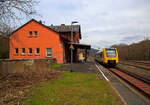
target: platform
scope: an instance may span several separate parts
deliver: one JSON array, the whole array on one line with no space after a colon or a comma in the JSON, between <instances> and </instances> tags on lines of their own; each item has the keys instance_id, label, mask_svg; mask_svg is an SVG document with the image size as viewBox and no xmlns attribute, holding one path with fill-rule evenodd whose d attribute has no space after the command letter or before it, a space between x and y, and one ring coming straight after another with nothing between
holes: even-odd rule
<instances>
[{"instance_id":1,"label":"platform","mask_svg":"<svg viewBox=\"0 0 150 105\"><path fill-rule=\"evenodd\" d=\"M112 87L116 92L120 98L124 103L126 105L149 105L149 102L142 97L138 95L136 95L138 94L122 82L116 78L117 77L102 66L99 66L99 67L107 78L109 79L109 82L107 81ZM99 73L101 74L95 65L95 62L93 61L89 61L91 62L83 63L73 63L72 69L73 67L73 72L91 73ZM70 64L65 64L59 68L59 70L70 71ZM104 80L106 79L102 77L104 76L100 76L100 80Z\"/></svg>"},{"instance_id":2,"label":"platform","mask_svg":"<svg viewBox=\"0 0 150 105\"><path fill-rule=\"evenodd\" d=\"M94 64L94 62L89 62L85 63L73 63L72 68L73 72L77 72L88 73L97 73L97 69ZM71 65L69 64L63 64L59 69L59 70L66 71L70 71L71 69Z\"/></svg>"}]
</instances>

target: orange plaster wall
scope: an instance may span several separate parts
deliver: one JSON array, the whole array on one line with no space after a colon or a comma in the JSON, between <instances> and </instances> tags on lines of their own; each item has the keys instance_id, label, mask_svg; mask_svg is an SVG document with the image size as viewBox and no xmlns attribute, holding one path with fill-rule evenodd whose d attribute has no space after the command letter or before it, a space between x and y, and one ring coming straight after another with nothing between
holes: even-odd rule
<instances>
[{"instance_id":1,"label":"orange plaster wall","mask_svg":"<svg viewBox=\"0 0 150 105\"><path fill-rule=\"evenodd\" d=\"M63 63L63 54L64 56L63 44L60 38L59 34L41 25L35 21L32 21L14 33L10 36L10 51L9 55L10 59L45 59L56 58L58 63ZM52 57L46 57L46 48L52 48ZM40 48L40 54L38 57L35 53L36 48ZM32 48L32 56L29 56L28 52L29 54L28 48ZM18 55L15 55L15 48L18 48L19 50L19 51ZM25 48L25 55L22 55L22 48ZM29 31L32 31L32 37L29 37ZM34 31L37 31L37 37L34 37Z\"/></svg>"}]
</instances>

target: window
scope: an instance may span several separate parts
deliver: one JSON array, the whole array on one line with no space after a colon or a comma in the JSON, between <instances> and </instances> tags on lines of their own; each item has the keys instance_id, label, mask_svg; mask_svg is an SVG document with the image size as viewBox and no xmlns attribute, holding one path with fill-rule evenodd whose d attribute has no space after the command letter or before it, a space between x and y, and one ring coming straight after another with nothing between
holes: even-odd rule
<instances>
[{"instance_id":1,"label":"window","mask_svg":"<svg viewBox=\"0 0 150 105\"><path fill-rule=\"evenodd\" d=\"M22 48L22 55L25 55L25 48Z\"/></svg>"},{"instance_id":2,"label":"window","mask_svg":"<svg viewBox=\"0 0 150 105\"><path fill-rule=\"evenodd\" d=\"M52 49L50 48L46 48L46 55L47 57L51 57L52 55Z\"/></svg>"},{"instance_id":3,"label":"window","mask_svg":"<svg viewBox=\"0 0 150 105\"><path fill-rule=\"evenodd\" d=\"M32 48L29 48L29 55L32 55Z\"/></svg>"},{"instance_id":4,"label":"window","mask_svg":"<svg viewBox=\"0 0 150 105\"><path fill-rule=\"evenodd\" d=\"M32 31L29 32L29 37L32 37Z\"/></svg>"},{"instance_id":5,"label":"window","mask_svg":"<svg viewBox=\"0 0 150 105\"><path fill-rule=\"evenodd\" d=\"M37 37L37 31L34 31L34 36Z\"/></svg>"},{"instance_id":6,"label":"window","mask_svg":"<svg viewBox=\"0 0 150 105\"><path fill-rule=\"evenodd\" d=\"M18 48L15 48L15 54L18 55Z\"/></svg>"},{"instance_id":7,"label":"window","mask_svg":"<svg viewBox=\"0 0 150 105\"><path fill-rule=\"evenodd\" d=\"M36 48L36 55L39 55L40 51L40 49L38 48Z\"/></svg>"},{"instance_id":8,"label":"window","mask_svg":"<svg viewBox=\"0 0 150 105\"><path fill-rule=\"evenodd\" d=\"M106 49L107 58L108 57L116 57L116 50L114 49Z\"/></svg>"}]
</instances>

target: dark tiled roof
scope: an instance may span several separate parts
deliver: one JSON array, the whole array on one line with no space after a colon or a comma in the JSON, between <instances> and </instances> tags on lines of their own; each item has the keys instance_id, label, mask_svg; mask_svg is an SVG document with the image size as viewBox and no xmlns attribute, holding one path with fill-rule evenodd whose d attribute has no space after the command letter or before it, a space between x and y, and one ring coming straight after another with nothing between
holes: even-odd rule
<instances>
[{"instance_id":1,"label":"dark tiled roof","mask_svg":"<svg viewBox=\"0 0 150 105\"><path fill-rule=\"evenodd\" d=\"M81 34L80 25L71 25L73 26L69 25L65 25L63 24L60 26L56 26L50 25L52 26L47 26L43 24L42 23L35 20L36 19L32 19L26 23L14 31L9 35L11 35L26 25L32 21L34 21L47 28L59 34L60 33L67 32L71 32L71 31L73 27L73 32L79 32L79 36L81 40Z\"/></svg>"},{"instance_id":2,"label":"dark tiled roof","mask_svg":"<svg viewBox=\"0 0 150 105\"><path fill-rule=\"evenodd\" d=\"M73 26L69 25L61 24L63 25L57 26L52 26L54 25L48 26L48 27L55 31L59 33L67 32L71 32L71 31L75 32L79 32L79 36L81 40L81 32L80 25L71 25Z\"/></svg>"},{"instance_id":3,"label":"dark tiled roof","mask_svg":"<svg viewBox=\"0 0 150 105\"><path fill-rule=\"evenodd\" d=\"M52 26L47 26L50 28L56 31L57 32L71 32L72 29L74 32L80 32L80 25L74 25L70 26L72 25L66 25L56 26L50 25Z\"/></svg>"}]
</instances>

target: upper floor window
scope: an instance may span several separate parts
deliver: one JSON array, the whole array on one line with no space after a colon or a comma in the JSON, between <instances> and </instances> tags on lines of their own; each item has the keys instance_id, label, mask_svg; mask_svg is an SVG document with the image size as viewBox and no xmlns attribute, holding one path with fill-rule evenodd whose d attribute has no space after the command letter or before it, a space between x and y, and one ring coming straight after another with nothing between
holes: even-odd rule
<instances>
[{"instance_id":1,"label":"upper floor window","mask_svg":"<svg viewBox=\"0 0 150 105\"><path fill-rule=\"evenodd\" d=\"M46 55L47 57L51 57L52 55L52 48L46 48Z\"/></svg>"},{"instance_id":2,"label":"upper floor window","mask_svg":"<svg viewBox=\"0 0 150 105\"><path fill-rule=\"evenodd\" d=\"M29 48L29 55L32 55L32 48Z\"/></svg>"},{"instance_id":3,"label":"upper floor window","mask_svg":"<svg viewBox=\"0 0 150 105\"><path fill-rule=\"evenodd\" d=\"M34 36L37 37L37 31L34 31Z\"/></svg>"},{"instance_id":4,"label":"upper floor window","mask_svg":"<svg viewBox=\"0 0 150 105\"><path fill-rule=\"evenodd\" d=\"M29 32L29 37L32 37L32 31Z\"/></svg>"},{"instance_id":5,"label":"upper floor window","mask_svg":"<svg viewBox=\"0 0 150 105\"><path fill-rule=\"evenodd\" d=\"M18 48L15 48L15 54L18 54Z\"/></svg>"},{"instance_id":6,"label":"upper floor window","mask_svg":"<svg viewBox=\"0 0 150 105\"><path fill-rule=\"evenodd\" d=\"M38 48L36 48L36 55L39 55L40 51L40 49Z\"/></svg>"},{"instance_id":7,"label":"upper floor window","mask_svg":"<svg viewBox=\"0 0 150 105\"><path fill-rule=\"evenodd\" d=\"M25 48L22 48L22 55L25 55Z\"/></svg>"}]
</instances>

